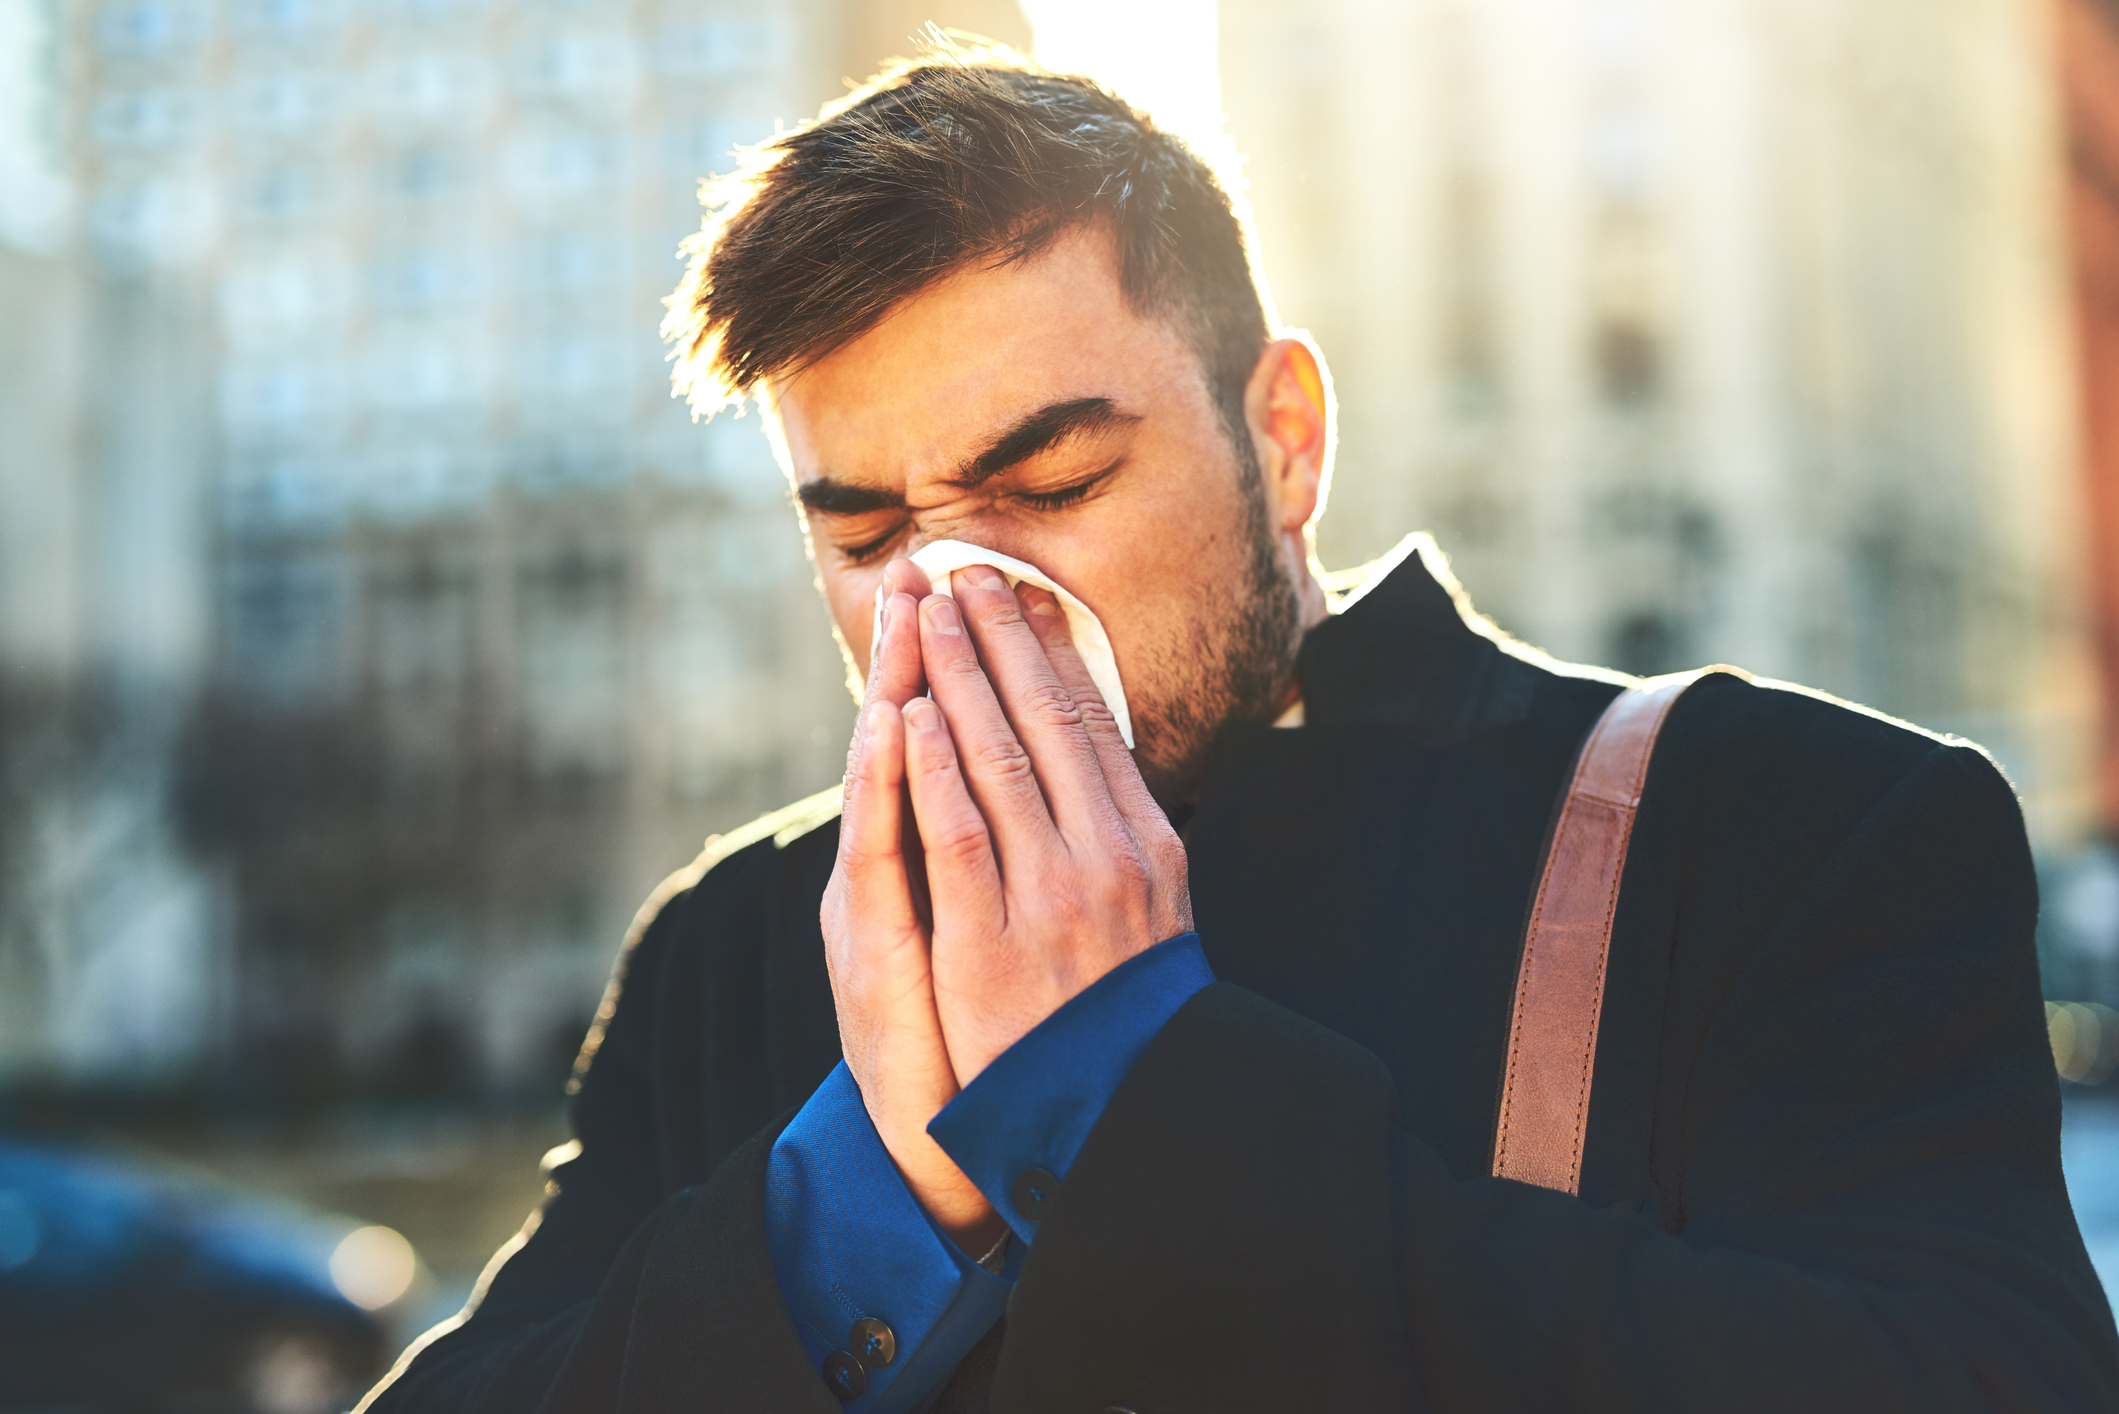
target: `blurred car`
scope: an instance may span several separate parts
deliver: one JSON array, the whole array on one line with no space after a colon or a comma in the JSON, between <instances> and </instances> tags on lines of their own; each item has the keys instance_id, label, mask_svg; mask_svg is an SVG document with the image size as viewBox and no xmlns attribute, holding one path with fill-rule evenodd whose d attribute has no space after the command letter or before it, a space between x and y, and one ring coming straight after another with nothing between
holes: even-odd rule
<instances>
[{"instance_id":1,"label":"blurred car","mask_svg":"<svg viewBox=\"0 0 2119 1414\"><path fill-rule=\"evenodd\" d=\"M0 1138L0 1410L317 1414L345 1406L378 1369L387 1333L372 1310L395 1276L377 1272L376 1251L411 1277L411 1250L395 1234L239 1193L138 1163Z\"/></svg>"}]
</instances>

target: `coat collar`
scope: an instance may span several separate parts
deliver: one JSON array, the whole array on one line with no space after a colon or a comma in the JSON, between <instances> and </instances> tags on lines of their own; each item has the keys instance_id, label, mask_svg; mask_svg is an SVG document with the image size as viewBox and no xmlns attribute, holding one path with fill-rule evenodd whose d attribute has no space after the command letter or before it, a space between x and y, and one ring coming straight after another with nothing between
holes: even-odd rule
<instances>
[{"instance_id":1,"label":"coat collar","mask_svg":"<svg viewBox=\"0 0 2119 1414\"><path fill-rule=\"evenodd\" d=\"M1337 578L1350 583L1329 617L1306 634L1297 662L1309 726L1323 727L1364 722L1398 726L1432 749L1446 749L1525 718L1540 680L1552 671L1580 673L1514 641L1474 610L1431 536L1411 534L1381 560Z\"/></svg>"}]
</instances>

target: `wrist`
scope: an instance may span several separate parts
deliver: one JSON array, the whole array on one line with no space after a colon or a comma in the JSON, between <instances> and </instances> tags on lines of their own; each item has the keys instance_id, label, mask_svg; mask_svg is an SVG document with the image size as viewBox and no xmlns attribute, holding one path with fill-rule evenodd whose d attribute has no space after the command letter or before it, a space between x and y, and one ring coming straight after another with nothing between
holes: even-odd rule
<instances>
[{"instance_id":1,"label":"wrist","mask_svg":"<svg viewBox=\"0 0 2119 1414\"><path fill-rule=\"evenodd\" d=\"M1029 986L1021 987L1004 1000L988 996L972 1001L945 994L941 999L942 1026L958 1090L969 1085L985 1069L1061 1009L1129 959L1152 944L1093 958L1070 956L1065 967L1053 967Z\"/></svg>"},{"instance_id":2,"label":"wrist","mask_svg":"<svg viewBox=\"0 0 2119 1414\"><path fill-rule=\"evenodd\" d=\"M878 1126L878 1131L908 1190L939 1228L968 1253L982 1252L997 1240L1005 1224L990 1202L939 1145L921 1129L910 1133L897 1132Z\"/></svg>"},{"instance_id":3,"label":"wrist","mask_svg":"<svg viewBox=\"0 0 2119 1414\"><path fill-rule=\"evenodd\" d=\"M990 1204L985 1204L982 1216L976 1221L952 1226L937 1219L937 1223L965 1254L984 1265L1010 1231L1005 1220Z\"/></svg>"}]
</instances>

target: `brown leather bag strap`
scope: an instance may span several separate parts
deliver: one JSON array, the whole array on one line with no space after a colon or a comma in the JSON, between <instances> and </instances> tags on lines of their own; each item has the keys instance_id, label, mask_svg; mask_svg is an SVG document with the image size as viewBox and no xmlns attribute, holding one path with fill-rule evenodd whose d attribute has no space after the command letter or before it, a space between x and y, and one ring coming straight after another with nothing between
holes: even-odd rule
<instances>
[{"instance_id":1,"label":"brown leather bag strap","mask_svg":"<svg viewBox=\"0 0 2119 1414\"><path fill-rule=\"evenodd\" d=\"M1495 1138L1492 1174L1569 1193L1578 1194L1612 925L1635 815L1657 738L1671 708L1682 694L1708 673L1737 671L1718 667L1645 680L1617 695L1592 729L1580 755L1553 834L1522 948Z\"/></svg>"}]
</instances>

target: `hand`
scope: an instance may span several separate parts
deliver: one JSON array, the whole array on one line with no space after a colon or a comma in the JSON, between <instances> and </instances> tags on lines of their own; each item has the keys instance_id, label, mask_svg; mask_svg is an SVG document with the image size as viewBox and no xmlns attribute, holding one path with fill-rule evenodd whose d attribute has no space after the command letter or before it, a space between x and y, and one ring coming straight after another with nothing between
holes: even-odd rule
<instances>
[{"instance_id":1,"label":"hand","mask_svg":"<svg viewBox=\"0 0 2119 1414\"><path fill-rule=\"evenodd\" d=\"M837 861L823 898L820 915L844 1056L876 1129L910 1189L934 1219L974 1256L986 1251L1001 1232L1001 1220L981 1194L925 1131L927 1123L957 1093L958 1083L944 1041L931 981L923 874L906 803L903 707L925 688L917 628L918 599L929 587L922 571L902 559L886 569L882 629L873 648L866 695L850 750Z\"/></svg>"},{"instance_id":2,"label":"hand","mask_svg":"<svg viewBox=\"0 0 2119 1414\"><path fill-rule=\"evenodd\" d=\"M1026 585L1012 592L998 571L979 565L956 574L957 603L936 595L919 603L921 651L934 699L903 702L904 758L931 902L931 986L957 1083L967 1084L1004 1050L1115 965L1192 926L1184 847L1148 790L1068 635L1064 615L1051 593Z\"/></svg>"}]
</instances>

